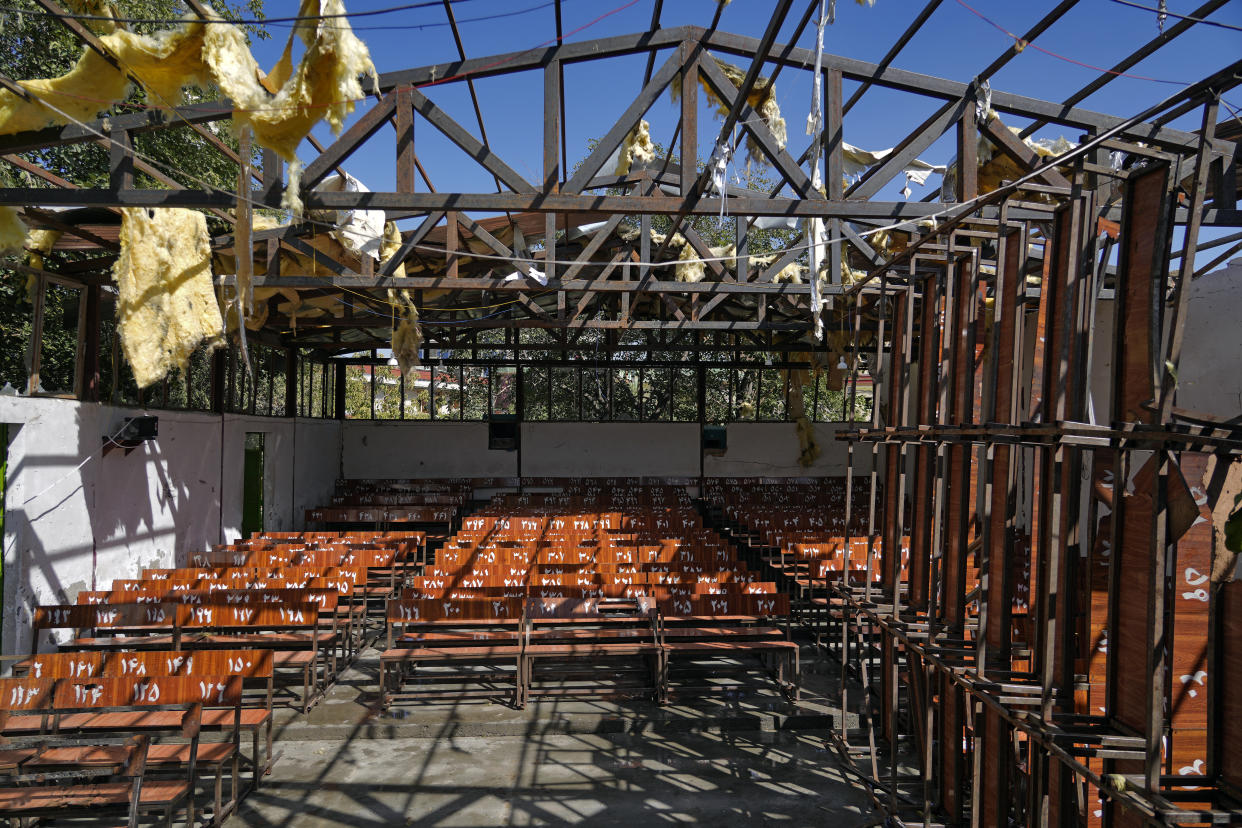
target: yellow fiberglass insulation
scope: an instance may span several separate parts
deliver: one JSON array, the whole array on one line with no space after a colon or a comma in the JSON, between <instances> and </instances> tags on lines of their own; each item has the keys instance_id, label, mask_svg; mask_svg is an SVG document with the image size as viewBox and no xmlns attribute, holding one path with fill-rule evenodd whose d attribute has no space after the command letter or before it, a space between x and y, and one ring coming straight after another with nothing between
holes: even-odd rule
<instances>
[{"instance_id":1,"label":"yellow fiberglass insulation","mask_svg":"<svg viewBox=\"0 0 1242 828\"><path fill-rule=\"evenodd\" d=\"M28 253L26 257L26 266L41 269L45 268L45 256L50 253L53 248L63 235L63 231L55 229L33 229L27 234L24 245ZM37 281L35 274L28 274L26 284L29 300L34 303Z\"/></svg>"},{"instance_id":2,"label":"yellow fiberglass insulation","mask_svg":"<svg viewBox=\"0 0 1242 828\"><path fill-rule=\"evenodd\" d=\"M115 18L115 12L112 6L111 0L68 0L64 5L73 13L90 17L107 18ZM116 30L117 24L113 19L91 19L81 21L96 34L105 34Z\"/></svg>"},{"instance_id":3,"label":"yellow fiberglass insulation","mask_svg":"<svg viewBox=\"0 0 1242 828\"><path fill-rule=\"evenodd\" d=\"M223 322L212 284L210 264L211 251L204 214L192 210L168 208L157 209L127 208L122 210L121 248L112 273L118 288L117 317L122 346L140 389L161 380L173 367L184 370L191 354L204 342L214 348L223 337Z\"/></svg>"},{"instance_id":4,"label":"yellow fiberglass insulation","mask_svg":"<svg viewBox=\"0 0 1242 828\"><path fill-rule=\"evenodd\" d=\"M784 371L789 381L788 409L790 418L794 420L799 441L799 464L804 467L812 466L821 453L815 436L813 424L806 413L803 392L803 386L810 382L809 374L806 370Z\"/></svg>"},{"instance_id":5,"label":"yellow fiberglass insulation","mask_svg":"<svg viewBox=\"0 0 1242 828\"><path fill-rule=\"evenodd\" d=\"M785 148L787 141L787 126L775 97L775 89L769 77L757 77L747 98L747 102L759 115L768 127L780 148ZM735 88L740 88L747 73L739 67L713 57L717 65L725 76ZM700 73L699 81L710 104L720 117L726 117L731 109L715 93ZM747 146L749 157L756 162L765 163L762 150L753 139L748 139ZM680 83L674 82L670 87L674 101L681 96Z\"/></svg>"},{"instance_id":6,"label":"yellow fiberglass insulation","mask_svg":"<svg viewBox=\"0 0 1242 828\"><path fill-rule=\"evenodd\" d=\"M385 263L395 254L399 251L403 243L403 239L400 230L395 222L386 222L384 229L384 235L380 252L380 263ZM391 275L400 279L406 275L405 266L402 262Z\"/></svg>"},{"instance_id":7,"label":"yellow fiberglass insulation","mask_svg":"<svg viewBox=\"0 0 1242 828\"><path fill-rule=\"evenodd\" d=\"M298 17L321 16L331 19L300 22L293 31L305 43L306 53L286 81L278 76L288 71L289 60L284 57L267 80L272 86L276 80L283 80L274 98L263 84L258 83L259 69L249 51L234 38L218 38L213 36L239 27L212 25L203 51L204 61L211 66L216 84L234 103L236 124L251 126L258 142L292 162L298 145L321 118L327 120L334 133L339 133L346 117L355 109L354 101L364 97L359 75L377 76L366 45L354 35L344 16L346 12L342 0L302 0Z\"/></svg>"},{"instance_id":8,"label":"yellow fiberglass insulation","mask_svg":"<svg viewBox=\"0 0 1242 828\"><path fill-rule=\"evenodd\" d=\"M702 261L698 251L690 243L684 243L675 270L675 280L679 282L695 283L705 280L708 264ZM734 260L736 250L733 245L728 245L708 248L712 258ZM674 237L674 243L683 237L679 234Z\"/></svg>"},{"instance_id":9,"label":"yellow fiberglass insulation","mask_svg":"<svg viewBox=\"0 0 1242 828\"><path fill-rule=\"evenodd\" d=\"M978 162L977 183L980 195L998 190L1007 181L1015 181L1028 174L1028 170L996 147L990 138L980 133L977 144L977 158ZM1038 158L1043 159L1059 157L1077 146L1065 138L1033 140L1029 138L1019 138ZM952 193L956 191L957 173L957 162L955 158L947 167L942 185L942 193ZM1045 192L1028 195L1033 200L1054 204L1056 199ZM1014 135L1020 137L1020 129L1003 125ZM990 110L986 114L987 120L998 119L996 113ZM1059 168L1063 175L1069 175L1071 170Z\"/></svg>"},{"instance_id":10,"label":"yellow fiberglass insulation","mask_svg":"<svg viewBox=\"0 0 1242 828\"><path fill-rule=\"evenodd\" d=\"M0 207L0 253L20 251L25 243L27 230L19 215L17 208L13 207Z\"/></svg>"},{"instance_id":11,"label":"yellow fiberglass insulation","mask_svg":"<svg viewBox=\"0 0 1242 828\"><path fill-rule=\"evenodd\" d=\"M179 105L183 86L213 83L234 103L234 127L251 127L257 142L292 162L298 145L321 118L326 118L336 133L363 93L358 77L364 73L374 76L375 70L365 45L354 35L344 17L343 0L302 0L298 16L325 16L331 19L297 23L285 52L289 55L295 34L307 46L296 70L286 55L269 75L262 72L248 49L242 28L191 21L153 35L142 35L119 29L99 38L105 49L147 89L156 106ZM61 77L18 82L50 105L24 99L7 90L0 90L0 135L90 119L126 96L130 79L97 53L85 48L75 67Z\"/></svg>"},{"instance_id":12,"label":"yellow fiberglass insulation","mask_svg":"<svg viewBox=\"0 0 1242 828\"><path fill-rule=\"evenodd\" d=\"M793 262L773 276L773 283L802 284L804 267Z\"/></svg>"},{"instance_id":13,"label":"yellow fiberglass insulation","mask_svg":"<svg viewBox=\"0 0 1242 828\"><path fill-rule=\"evenodd\" d=\"M635 164L641 167L651 163L655 158L655 149L650 136L650 127L648 121L640 120L636 127L626 136L622 143L615 174L621 176L627 175Z\"/></svg>"},{"instance_id":14,"label":"yellow fiberglass insulation","mask_svg":"<svg viewBox=\"0 0 1242 828\"><path fill-rule=\"evenodd\" d=\"M392 355L397 359L402 375L407 374L420 364L420 355L419 351L422 340L422 334L418 323L419 317L418 311L408 290L388 290L389 302L405 312L393 333L391 343Z\"/></svg>"},{"instance_id":15,"label":"yellow fiberglass insulation","mask_svg":"<svg viewBox=\"0 0 1242 828\"><path fill-rule=\"evenodd\" d=\"M43 268L44 264L43 256L49 254L64 232L56 229L33 229L26 235L25 246L30 253L28 259L29 266Z\"/></svg>"}]
</instances>

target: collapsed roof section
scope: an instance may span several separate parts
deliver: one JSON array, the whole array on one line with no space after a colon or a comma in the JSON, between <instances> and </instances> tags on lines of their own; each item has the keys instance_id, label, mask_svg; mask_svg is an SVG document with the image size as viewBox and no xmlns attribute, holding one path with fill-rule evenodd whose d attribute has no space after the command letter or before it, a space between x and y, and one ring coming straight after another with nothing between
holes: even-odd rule
<instances>
[{"instance_id":1,"label":"collapsed roof section","mask_svg":"<svg viewBox=\"0 0 1242 828\"><path fill-rule=\"evenodd\" d=\"M397 322L417 313L424 348L450 328L521 327L731 331L777 347L851 352L872 339L843 344L818 329L874 331L885 310L872 298L882 284L899 285L958 251L977 256L983 272L994 271L997 222L1031 223L1026 272L1038 275L1050 216L1077 187L1101 192L1100 227L1112 226L1124 207L1114 201L1129 168L1158 158L1188 165L1206 145L1209 163L1232 169L1234 145L1163 125L1236 82L1233 66L1134 119L1080 109L1076 103L1112 78L1108 73L1064 102L1047 102L988 88L987 81L1021 50L1009 49L968 84L891 68L892 60L936 7L930 3L878 65L775 42L793 2L779 2L761 39L682 26L500 55L371 75L369 55L345 25L296 27L307 53L295 68L289 50L267 74L243 51L210 47L235 28L192 21L160 37L139 38L119 29L100 35L62 18L86 43L83 61L103 62L106 78L156 86L165 100L186 82L211 80L236 99L92 120L49 99L66 81L6 85L0 152L35 176L42 173L20 155L48 146L103 140L117 157L110 189L81 188L42 174L49 187L3 190L0 204L20 208L27 226L49 232L35 246L49 249L18 269L84 284L108 283L121 234L115 208L180 206L206 210L235 228L212 239L211 271L222 300L242 306L223 314L229 328L284 347L310 347L326 355L389 345ZM532 183L488 143L483 111L476 106L477 128L460 123L431 99L441 85L474 83L520 71L543 75L543 177ZM262 171L243 163L244 189L231 194L158 174L132 148L129 136L155 129L195 128L230 119L264 149ZM575 64L637 54L650 56L642 88L615 123L594 125L602 138L572 171L565 160L564 71ZM893 148L868 152L845 142L844 117L867 89L879 85L939 101L938 110ZM822 129L795 158L774 93L783 73L804 72L818 60L824 83ZM436 191L420 161L415 136L428 128L461 149L497 184L498 193ZM343 168L379 131L392 128L396 133L395 181L371 193ZM318 111L340 128L346 109L365 93L377 102L307 164L282 168ZM741 144L770 171L772 187L759 191L712 172ZM645 116L666 92L678 102L677 130L663 158L655 154ZM1177 223L1236 224L1235 193L1222 183L1198 217L1183 207ZM878 201L893 180L922 183L942 174L941 201ZM919 159L944 134L958 135L958 155L946 168ZM177 75L144 76L147 61L169 50L186 56ZM1189 27L1180 23L1118 65L1123 70ZM1086 143L1035 141L1028 136L1043 127L1086 136ZM302 13L342 13L339 0L302 0ZM1060 4L1026 34L1033 40L1074 4ZM136 188L134 170L149 172L163 186ZM68 251L99 253L88 261L57 261ZM809 4L794 39L812 19L816 4ZM842 82L862 83L843 103ZM682 95L687 78L704 94ZM1029 124L1020 132L1005 126L1009 119ZM709 142L717 149L705 159L699 147Z\"/></svg>"}]
</instances>

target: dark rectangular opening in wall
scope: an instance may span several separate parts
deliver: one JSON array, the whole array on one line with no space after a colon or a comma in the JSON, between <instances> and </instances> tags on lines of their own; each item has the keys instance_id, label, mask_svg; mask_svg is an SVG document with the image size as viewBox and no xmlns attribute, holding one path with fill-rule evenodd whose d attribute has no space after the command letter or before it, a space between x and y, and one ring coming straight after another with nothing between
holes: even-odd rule
<instances>
[{"instance_id":1,"label":"dark rectangular opening in wall","mask_svg":"<svg viewBox=\"0 0 1242 828\"><path fill-rule=\"evenodd\" d=\"M727 430L726 426L704 425L702 429L702 449L705 454L722 455L727 452Z\"/></svg>"},{"instance_id":2,"label":"dark rectangular opening in wall","mask_svg":"<svg viewBox=\"0 0 1242 828\"><path fill-rule=\"evenodd\" d=\"M242 538L249 538L252 533L263 530L264 506L264 432L248 432L245 437L243 472L242 525Z\"/></svg>"},{"instance_id":3,"label":"dark rectangular opening in wall","mask_svg":"<svg viewBox=\"0 0 1242 828\"><path fill-rule=\"evenodd\" d=\"M516 451L519 445L520 437L519 424L516 417L508 417L495 414L488 424L488 450Z\"/></svg>"}]
</instances>

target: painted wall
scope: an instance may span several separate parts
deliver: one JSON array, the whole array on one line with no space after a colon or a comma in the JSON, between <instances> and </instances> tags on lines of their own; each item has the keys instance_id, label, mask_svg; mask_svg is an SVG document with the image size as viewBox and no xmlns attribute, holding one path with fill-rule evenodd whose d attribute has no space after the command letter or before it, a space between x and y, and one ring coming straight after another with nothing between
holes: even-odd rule
<instances>
[{"instance_id":1,"label":"painted wall","mask_svg":"<svg viewBox=\"0 0 1242 828\"><path fill-rule=\"evenodd\" d=\"M488 450L488 425L480 422L456 422L346 421L343 425L343 476L349 478L512 477L518 474L516 452Z\"/></svg>"},{"instance_id":2,"label":"painted wall","mask_svg":"<svg viewBox=\"0 0 1242 828\"><path fill-rule=\"evenodd\" d=\"M720 456L706 455L704 461L704 476L745 476L808 477L844 475L847 468L847 444L835 439L834 434L843 427L837 424L815 423L816 439L821 451L818 460L809 468L798 464L800 448L795 425L791 423L732 423L727 428L727 452ZM871 451L855 449L853 467L856 474L871 473Z\"/></svg>"},{"instance_id":3,"label":"painted wall","mask_svg":"<svg viewBox=\"0 0 1242 828\"><path fill-rule=\"evenodd\" d=\"M520 476L530 477L579 477L646 476L697 477L700 473L700 428L695 423L596 423L556 422L521 424ZM519 475L518 453L488 450L486 423L398 422L346 421L343 425L343 476L353 479L401 477L514 477ZM729 425L729 451L725 456L702 458L703 472L710 476L825 476L845 473L846 445L832 438L838 426L817 423L816 432L822 452L819 461L809 469L797 465L798 443L793 423L739 423ZM860 474L870 471L870 457L857 453L855 467Z\"/></svg>"},{"instance_id":4,"label":"painted wall","mask_svg":"<svg viewBox=\"0 0 1242 828\"><path fill-rule=\"evenodd\" d=\"M522 426L522 476L542 477L673 476L682 477L699 475L700 428L694 423L557 423L527 423Z\"/></svg>"},{"instance_id":5,"label":"painted wall","mask_svg":"<svg viewBox=\"0 0 1242 828\"><path fill-rule=\"evenodd\" d=\"M339 472L340 425L334 422L219 416L206 413L159 411L159 439L130 452L102 452L103 437L117 432L126 416L141 415L142 411L53 399L33 399L0 396L0 421L10 424L4 533L3 652L28 651L30 610L39 604L72 602L80 590L108 586L114 578L133 577L142 567L183 565L190 554L239 535L244 441L247 430L265 432L265 526L289 529L301 524L299 506L326 499ZM321 452L297 451L298 444L321 446Z\"/></svg>"},{"instance_id":6,"label":"painted wall","mask_svg":"<svg viewBox=\"0 0 1242 828\"><path fill-rule=\"evenodd\" d=\"M1224 418L1238 417L1242 412L1242 323L1242 259L1235 259L1225 268L1207 274L1192 282L1176 400L1177 406Z\"/></svg>"}]
</instances>

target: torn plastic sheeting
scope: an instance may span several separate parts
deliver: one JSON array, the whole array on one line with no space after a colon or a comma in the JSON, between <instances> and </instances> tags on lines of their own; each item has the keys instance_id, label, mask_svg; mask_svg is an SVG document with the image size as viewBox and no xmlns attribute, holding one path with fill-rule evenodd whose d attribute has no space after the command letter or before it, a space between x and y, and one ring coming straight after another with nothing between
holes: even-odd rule
<instances>
[{"instance_id":1,"label":"torn plastic sheeting","mask_svg":"<svg viewBox=\"0 0 1242 828\"><path fill-rule=\"evenodd\" d=\"M870 168L882 162L893 152L894 148L875 151L867 151L842 141L844 169L846 176L853 179L863 174ZM946 165L934 165L919 159L913 159L902 170L907 182L902 191L903 195L908 198L911 192L909 186L911 182L924 185L931 173L945 174L947 169Z\"/></svg>"},{"instance_id":2,"label":"torn plastic sheeting","mask_svg":"<svg viewBox=\"0 0 1242 828\"><path fill-rule=\"evenodd\" d=\"M185 369L190 355L203 343L215 348L223 338L223 322L212 284L210 244L204 214L191 210L171 208L123 208L119 252L112 275L118 287L117 320L122 346L139 388L145 388L165 377L172 368Z\"/></svg>"},{"instance_id":3,"label":"torn plastic sheeting","mask_svg":"<svg viewBox=\"0 0 1242 828\"><path fill-rule=\"evenodd\" d=\"M344 210L340 211L312 211L311 219L335 225L330 234L339 241L343 247L356 255L366 255L378 260L384 243L385 229L385 212L372 210ZM353 176L347 173L343 177L339 173L319 183L314 189L320 192L331 192L370 193L369 189Z\"/></svg>"},{"instance_id":4,"label":"torn plastic sheeting","mask_svg":"<svg viewBox=\"0 0 1242 828\"><path fill-rule=\"evenodd\" d=\"M753 219L752 228L762 230L781 229L796 230L801 227L802 220L794 217L774 216L760 216Z\"/></svg>"},{"instance_id":5,"label":"torn plastic sheeting","mask_svg":"<svg viewBox=\"0 0 1242 828\"><path fill-rule=\"evenodd\" d=\"M567 235L568 240L573 240L585 236L593 234L607 225L608 221L602 221L576 226L570 229Z\"/></svg>"},{"instance_id":6,"label":"torn plastic sheeting","mask_svg":"<svg viewBox=\"0 0 1242 828\"><path fill-rule=\"evenodd\" d=\"M546 273L530 266L527 273L515 272L510 273L504 277L504 281L507 282L530 278L537 282L542 286L546 286L548 282Z\"/></svg>"},{"instance_id":7,"label":"torn plastic sheeting","mask_svg":"<svg viewBox=\"0 0 1242 828\"><path fill-rule=\"evenodd\" d=\"M708 162L711 181L711 192L722 201L719 216L722 220L726 216L727 202L727 182L728 166L732 157L732 145L726 141L722 142L718 141L715 146Z\"/></svg>"}]
</instances>

